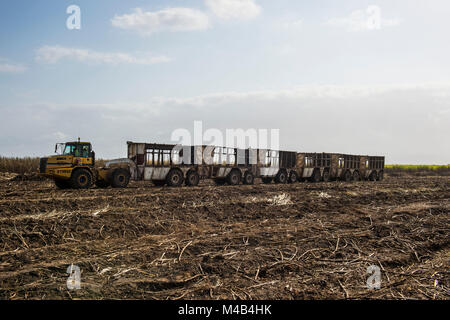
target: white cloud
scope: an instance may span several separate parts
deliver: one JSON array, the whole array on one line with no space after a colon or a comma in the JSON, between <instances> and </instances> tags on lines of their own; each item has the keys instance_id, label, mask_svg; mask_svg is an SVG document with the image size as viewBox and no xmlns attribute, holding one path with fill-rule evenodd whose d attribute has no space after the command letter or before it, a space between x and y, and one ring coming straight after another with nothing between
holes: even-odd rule
<instances>
[{"instance_id":1,"label":"white cloud","mask_svg":"<svg viewBox=\"0 0 450 320\"><path fill-rule=\"evenodd\" d=\"M153 56L149 54L132 55L127 53L113 52L99 52L87 49L74 48L70 48L59 46L44 46L37 50L36 60L40 62L52 64L56 63L64 59L97 64L109 64L113 65L122 64L131 64L148 65L171 61L167 56Z\"/></svg>"},{"instance_id":2,"label":"white cloud","mask_svg":"<svg viewBox=\"0 0 450 320\"><path fill-rule=\"evenodd\" d=\"M5 63L0 63L0 73L22 73L26 71L28 69L24 66L19 64Z\"/></svg>"},{"instance_id":3,"label":"white cloud","mask_svg":"<svg viewBox=\"0 0 450 320\"><path fill-rule=\"evenodd\" d=\"M254 0L205 0L206 6L218 17L222 19L235 19L248 20L254 18L260 14L262 10L260 6L256 4Z\"/></svg>"},{"instance_id":4,"label":"white cloud","mask_svg":"<svg viewBox=\"0 0 450 320\"><path fill-rule=\"evenodd\" d=\"M173 32L184 31L206 30L209 26L209 19L207 15L198 10L187 8L169 8L154 12L149 11L145 12L141 9L137 7L132 14L116 15L111 21L112 25L119 28L136 31L143 35L150 35L157 32L168 31Z\"/></svg>"},{"instance_id":5,"label":"white cloud","mask_svg":"<svg viewBox=\"0 0 450 320\"><path fill-rule=\"evenodd\" d=\"M370 6L365 10L357 10L353 11L350 15L346 17L336 18L332 18L327 21L326 24L333 27L340 27L344 28L348 31L356 31L375 30L390 27L398 26L402 21L398 18L394 18L386 19L382 17L381 10L378 6Z\"/></svg>"},{"instance_id":6,"label":"white cloud","mask_svg":"<svg viewBox=\"0 0 450 320\"><path fill-rule=\"evenodd\" d=\"M63 134L69 139L75 139L79 136L94 143L97 156L105 158L115 158L127 155L125 141L170 142L172 130L183 128L193 131L193 120L202 120L204 129L217 128L221 130L243 128L280 129L280 147L287 150L371 154L385 154L389 163L448 163L450 152L448 140L443 138L450 136L450 116L448 102L450 83L424 85L406 84L378 85L319 85L303 86L282 90L238 92L225 92L189 97L150 97L141 103L120 102L108 104L74 104L70 103L56 104L47 103L23 105L0 104L0 125L4 133L3 143L0 147L0 154L23 155L38 154L51 149L64 122ZM19 121L25 129L16 131Z\"/></svg>"}]
</instances>

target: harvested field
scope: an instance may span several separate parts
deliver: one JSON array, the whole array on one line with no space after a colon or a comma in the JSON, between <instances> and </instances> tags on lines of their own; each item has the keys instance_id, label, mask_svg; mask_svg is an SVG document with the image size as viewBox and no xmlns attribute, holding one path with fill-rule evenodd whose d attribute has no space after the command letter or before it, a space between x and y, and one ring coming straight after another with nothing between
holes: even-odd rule
<instances>
[{"instance_id":1,"label":"harvested field","mask_svg":"<svg viewBox=\"0 0 450 320\"><path fill-rule=\"evenodd\" d=\"M300 183L292 185L214 186L206 184L192 188L162 188L136 183L125 189L57 190L50 181L14 181L4 178L0 182L0 299L101 299L105 298L136 299L344 299L376 298L387 299L449 299L450 233L450 177L403 177L387 177L383 182L323 183ZM68 291L66 270L71 263L81 268L81 289ZM367 269L372 264L381 268L381 289L371 291L366 287Z\"/></svg>"}]
</instances>

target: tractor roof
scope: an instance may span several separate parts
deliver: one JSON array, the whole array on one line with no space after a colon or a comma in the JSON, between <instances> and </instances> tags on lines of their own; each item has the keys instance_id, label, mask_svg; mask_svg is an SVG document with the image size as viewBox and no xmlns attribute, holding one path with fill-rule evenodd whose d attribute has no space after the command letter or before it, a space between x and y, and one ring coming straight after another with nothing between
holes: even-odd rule
<instances>
[{"instance_id":1,"label":"tractor roof","mask_svg":"<svg viewBox=\"0 0 450 320\"><path fill-rule=\"evenodd\" d=\"M66 144L79 144L77 143L82 144L90 144L90 142L75 141L70 141L72 142L66 142Z\"/></svg>"}]
</instances>

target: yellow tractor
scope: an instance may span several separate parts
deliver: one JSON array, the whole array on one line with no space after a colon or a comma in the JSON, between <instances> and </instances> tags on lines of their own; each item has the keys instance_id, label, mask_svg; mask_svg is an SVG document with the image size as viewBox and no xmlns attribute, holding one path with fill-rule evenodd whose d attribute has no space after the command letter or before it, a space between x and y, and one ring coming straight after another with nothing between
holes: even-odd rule
<instances>
[{"instance_id":1,"label":"yellow tractor","mask_svg":"<svg viewBox=\"0 0 450 320\"><path fill-rule=\"evenodd\" d=\"M97 187L104 188L110 186L117 188L124 188L129 184L130 176L129 161L122 161L118 160L112 161L113 166L106 165L104 168L95 168L95 155L90 142L81 142L78 137L78 141L72 142L60 143L56 144L55 149L56 155L40 159L40 175L54 180L56 186L61 189L66 189L70 188L77 189L85 189L90 188L94 183Z\"/></svg>"}]
</instances>

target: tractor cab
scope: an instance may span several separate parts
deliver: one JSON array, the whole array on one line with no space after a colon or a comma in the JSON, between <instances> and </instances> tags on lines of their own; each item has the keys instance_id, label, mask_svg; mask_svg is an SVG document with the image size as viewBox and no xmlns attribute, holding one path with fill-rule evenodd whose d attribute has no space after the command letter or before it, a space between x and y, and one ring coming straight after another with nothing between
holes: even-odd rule
<instances>
[{"instance_id":1,"label":"tractor cab","mask_svg":"<svg viewBox=\"0 0 450 320\"><path fill-rule=\"evenodd\" d=\"M77 141L79 142L73 142L59 143L55 145L55 153L56 153L61 156L72 156L78 158L94 158L94 153L92 149L91 143L87 142L81 142Z\"/></svg>"},{"instance_id":2,"label":"tractor cab","mask_svg":"<svg viewBox=\"0 0 450 320\"><path fill-rule=\"evenodd\" d=\"M51 177L57 179L70 179L73 170L79 167L85 167L92 168L95 163L95 154L92 150L91 142L82 142L78 140L74 142L58 143L55 147L55 155L40 159L40 174L47 177Z\"/></svg>"},{"instance_id":3,"label":"tractor cab","mask_svg":"<svg viewBox=\"0 0 450 320\"><path fill-rule=\"evenodd\" d=\"M55 151L56 155L40 159L40 175L46 177L53 179L57 187L61 189L71 188L78 189L87 189L93 184L103 188L110 185L116 188L122 188L128 185L130 177L130 170L120 167L113 167L95 168L95 155L90 142L81 142L78 137L78 141L55 144Z\"/></svg>"}]
</instances>

